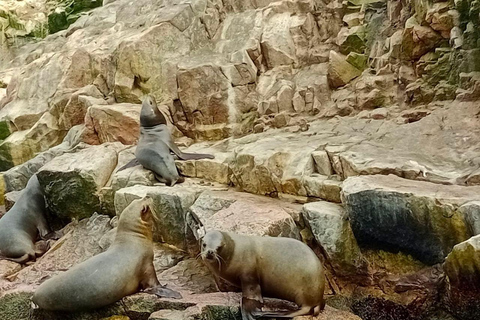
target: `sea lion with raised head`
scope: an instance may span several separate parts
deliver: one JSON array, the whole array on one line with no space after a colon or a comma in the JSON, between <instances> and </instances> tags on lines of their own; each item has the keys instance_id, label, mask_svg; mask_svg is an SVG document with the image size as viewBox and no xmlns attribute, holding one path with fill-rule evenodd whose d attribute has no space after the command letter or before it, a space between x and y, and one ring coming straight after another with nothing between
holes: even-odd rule
<instances>
[{"instance_id":1,"label":"sea lion with raised head","mask_svg":"<svg viewBox=\"0 0 480 320\"><path fill-rule=\"evenodd\" d=\"M131 161L126 165L122 167L119 171L135 165L138 163L147 169L152 170L158 180L165 183L169 186L173 186L178 182L183 182L184 178L180 176L176 167L174 156L169 152L171 151L181 160L213 159L214 155L206 154L188 153L182 152L174 142L167 126L167 121L164 115L160 111L153 96L148 96L143 100L140 118L140 138L135 153L136 159Z\"/></svg>"},{"instance_id":2,"label":"sea lion with raised head","mask_svg":"<svg viewBox=\"0 0 480 320\"><path fill-rule=\"evenodd\" d=\"M0 254L3 258L23 264L43 254L46 250L46 245L42 248L36 247L35 243L39 237L44 238L49 232L47 221L45 216L46 208L44 194L35 174L29 180L26 186L21 193L20 196L13 206L0 220Z\"/></svg>"},{"instance_id":3,"label":"sea lion with raised head","mask_svg":"<svg viewBox=\"0 0 480 320\"><path fill-rule=\"evenodd\" d=\"M306 315L318 315L325 305L324 299L325 277L323 267L317 256L306 244L292 238L248 236L228 232L208 231L201 241L201 258L217 279L221 278L242 289L242 303L241 308L242 320L250 320L259 317L269 317L288 318ZM280 311L276 312L260 311L263 304L263 296L291 301L296 303L301 309L293 311Z\"/></svg>"},{"instance_id":4,"label":"sea lion with raised head","mask_svg":"<svg viewBox=\"0 0 480 320\"><path fill-rule=\"evenodd\" d=\"M108 250L85 261L75 266L69 270L46 281L35 291L32 299L34 303L42 309L64 311L78 311L94 309L109 305L128 295L134 294L143 288L144 292L155 294L161 297L181 298L180 294L161 285L156 275L153 263L153 215L151 210L152 200L148 198L134 200L122 213L118 223L116 238Z\"/></svg>"}]
</instances>

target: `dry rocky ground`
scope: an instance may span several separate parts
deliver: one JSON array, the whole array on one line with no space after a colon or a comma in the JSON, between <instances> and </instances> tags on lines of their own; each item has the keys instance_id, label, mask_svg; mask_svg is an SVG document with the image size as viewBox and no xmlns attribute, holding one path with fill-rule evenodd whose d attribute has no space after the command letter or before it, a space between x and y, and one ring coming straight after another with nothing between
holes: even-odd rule
<instances>
[{"instance_id":1,"label":"dry rocky ground","mask_svg":"<svg viewBox=\"0 0 480 320\"><path fill-rule=\"evenodd\" d=\"M191 211L201 218L206 227L255 235L284 236L303 240L313 247L327 268L327 309L316 319L413 320L471 320L480 318L480 47L480 6L477 0L436 1L390 0L151 0L81 1L11 0L0 2L0 192L7 211L35 172L45 192L51 226L64 234L44 256L28 267L0 260L0 319L239 319L239 292L219 292L210 273L195 257L198 247L189 228ZM153 199L158 223L155 227L155 267L160 281L182 292L183 300L160 299L144 294L135 294L108 308L82 314L47 313L30 309L30 295L41 282L107 249L113 238L119 213L132 201L149 194ZM152 173L139 167L117 170L133 158L138 136L140 101L147 92L156 96L179 146L189 151L214 153L216 159L176 162L187 181L172 188L156 183Z\"/></svg>"}]
</instances>

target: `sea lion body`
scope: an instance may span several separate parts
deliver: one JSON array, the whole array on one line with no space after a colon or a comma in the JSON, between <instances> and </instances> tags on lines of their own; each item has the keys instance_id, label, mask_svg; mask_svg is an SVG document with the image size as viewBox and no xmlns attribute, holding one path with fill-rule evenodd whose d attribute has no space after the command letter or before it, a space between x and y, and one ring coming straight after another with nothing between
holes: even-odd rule
<instances>
[{"instance_id":1,"label":"sea lion body","mask_svg":"<svg viewBox=\"0 0 480 320\"><path fill-rule=\"evenodd\" d=\"M33 302L41 308L46 310L75 311L95 309L114 303L126 296L137 292L141 289L152 288L160 285L153 265L153 249L152 234L153 218L150 208L151 198L134 200L122 213L120 217L115 240L108 250L77 265L67 271L44 282L34 293Z\"/></svg>"},{"instance_id":2,"label":"sea lion body","mask_svg":"<svg viewBox=\"0 0 480 320\"><path fill-rule=\"evenodd\" d=\"M45 237L49 232L49 230L45 215L46 209L44 195L36 175L33 175L29 180L26 187L22 192L19 198L14 205L0 220L0 252L2 256L10 260L20 263L25 263L30 260L33 260L43 252L36 251L35 244L38 237Z\"/></svg>"},{"instance_id":3,"label":"sea lion body","mask_svg":"<svg viewBox=\"0 0 480 320\"><path fill-rule=\"evenodd\" d=\"M137 162L147 169L152 170L158 181L166 183L168 186L172 186L179 182L183 182L184 178L180 176L175 164L175 159L171 152L173 152L180 160L203 159L213 159L214 155L189 153L182 152L174 142L168 127L166 118L158 109L155 99L151 96L147 96L143 101L140 116L140 137L135 154L136 159L123 167L119 171L136 164Z\"/></svg>"},{"instance_id":4,"label":"sea lion body","mask_svg":"<svg viewBox=\"0 0 480 320\"><path fill-rule=\"evenodd\" d=\"M170 149L165 142L170 135L168 128L164 123L153 127L141 127L140 139L135 154L139 163L145 168L153 171L159 181L164 182L168 185L174 185L180 178L173 155L170 153Z\"/></svg>"},{"instance_id":5,"label":"sea lion body","mask_svg":"<svg viewBox=\"0 0 480 320\"><path fill-rule=\"evenodd\" d=\"M209 231L202 240L202 258L206 263L207 267L218 277L226 280L242 289L243 295L243 300L253 300L263 304L263 296L282 299L294 302L300 306L300 310L289 314L273 314L250 311L247 306L242 306L242 319L254 319L249 313L257 314L258 316L289 317L312 314L318 314L324 307L324 301L323 297L325 286L325 277L323 267L317 256L308 246L301 242L291 238L246 236L227 232ZM218 254L218 259L214 257Z\"/></svg>"}]
</instances>

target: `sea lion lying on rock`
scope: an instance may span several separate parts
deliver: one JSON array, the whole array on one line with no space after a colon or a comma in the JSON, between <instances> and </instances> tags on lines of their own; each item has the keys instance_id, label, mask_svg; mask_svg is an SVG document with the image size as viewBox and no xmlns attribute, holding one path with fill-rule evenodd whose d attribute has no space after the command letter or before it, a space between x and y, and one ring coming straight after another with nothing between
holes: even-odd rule
<instances>
[{"instance_id":1,"label":"sea lion lying on rock","mask_svg":"<svg viewBox=\"0 0 480 320\"><path fill-rule=\"evenodd\" d=\"M0 220L0 256L12 261L23 264L40 256L46 251L47 247L45 242L34 245L39 236L43 239L49 232L49 230L45 215L46 209L44 194L39 183L36 175L33 175L29 180L25 188L18 199L13 206Z\"/></svg>"},{"instance_id":2,"label":"sea lion lying on rock","mask_svg":"<svg viewBox=\"0 0 480 320\"><path fill-rule=\"evenodd\" d=\"M85 261L75 266L69 270L46 281L35 291L32 299L34 304L45 310L72 311L79 311L99 308L113 303L128 295L134 294L143 288L144 292L155 294L161 297L176 298L182 297L179 293L160 285L156 275L153 263L153 242L152 238L153 216L151 209L152 202L150 198L134 200L121 214L118 224L117 232L114 242L108 250Z\"/></svg>"},{"instance_id":3,"label":"sea lion lying on rock","mask_svg":"<svg viewBox=\"0 0 480 320\"><path fill-rule=\"evenodd\" d=\"M323 267L317 256L306 244L292 238L247 236L228 232L210 231L205 234L201 241L201 256L206 265L214 274L217 279L221 278L242 289L242 304L241 308L242 320L250 320L259 317L271 317L288 318L306 315L318 315L325 305L324 299L325 277ZM295 311L279 312L267 312L261 311L263 304L263 296L291 301L296 303L301 308Z\"/></svg>"},{"instance_id":4,"label":"sea lion lying on rock","mask_svg":"<svg viewBox=\"0 0 480 320\"><path fill-rule=\"evenodd\" d=\"M140 118L140 138L135 153L136 159L131 161L126 165L122 167L119 171L135 165L140 164L147 169L152 170L158 181L166 183L169 186L173 186L177 183L183 182L184 178L180 176L177 170L174 157L171 153L171 151L181 160L213 159L214 155L206 154L186 153L181 151L174 142L167 126L167 120L158 108L155 100L153 96L148 96L143 100Z\"/></svg>"}]
</instances>

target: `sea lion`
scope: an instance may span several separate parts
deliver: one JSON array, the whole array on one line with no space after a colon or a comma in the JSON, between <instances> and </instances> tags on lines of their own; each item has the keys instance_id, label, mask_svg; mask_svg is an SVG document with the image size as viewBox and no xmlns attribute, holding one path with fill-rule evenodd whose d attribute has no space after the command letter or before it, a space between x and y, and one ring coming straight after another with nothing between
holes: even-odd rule
<instances>
[{"instance_id":1,"label":"sea lion","mask_svg":"<svg viewBox=\"0 0 480 320\"><path fill-rule=\"evenodd\" d=\"M126 165L122 167L119 171L135 165L140 164L147 169L153 171L158 181L166 183L168 186L172 186L179 182L183 182L184 178L180 176L177 170L174 157L170 152L171 151L181 160L213 159L214 155L206 154L186 153L181 151L178 146L174 143L167 125L167 121L165 117L158 108L155 100L153 96L148 96L143 100L140 116L140 138L135 153L136 159L131 161Z\"/></svg>"},{"instance_id":2,"label":"sea lion","mask_svg":"<svg viewBox=\"0 0 480 320\"><path fill-rule=\"evenodd\" d=\"M46 209L44 194L35 173L29 180L26 186L13 206L0 220L0 255L4 258L23 264L30 260L34 260L46 251L46 246L42 249L36 248L35 243L39 236L43 239L49 232L49 230L45 215Z\"/></svg>"},{"instance_id":3,"label":"sea lion","mask_svg":"<svg viewBox=\"0 0 480 320\"><path fill-rule=\"evenodd\" d=\"M250 320L259 317L274 317L287 318L306 315L318 315L325 305L324 299L325 277L323 266L313 251L305 244L300 241L290 238L272 237L246 236L228 232L208 231L201 241L201 258L217 279L221 278L242 289L242 300L241 311L243 320ZM299 305L300 310L281 312L262 312L263 296L277 298L294 302Z\"/></svg>"},{"instance_id":4,"label":"sea lion","mask_svg":"<svg viewBox=\"0 0 480 320\"><path fill-rule=\"evenodd\" d=\"M153 215L151 210L152 200L148 198L134 200L122 213L119 220L116 236L114 241L108 250L85 261L75 266L69 270L42 283L32 296L33 303L43 309L61 311L78 311L96 309L113 303L142 289L146 292L169 298L182 298L179 293L160 285L156 275L153 263Z\"/></svg>"}]
</instances>

